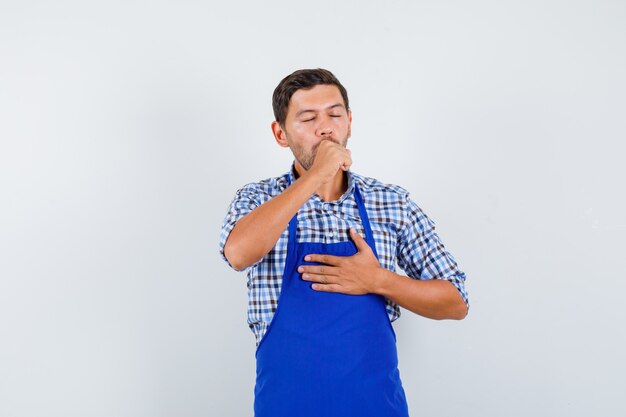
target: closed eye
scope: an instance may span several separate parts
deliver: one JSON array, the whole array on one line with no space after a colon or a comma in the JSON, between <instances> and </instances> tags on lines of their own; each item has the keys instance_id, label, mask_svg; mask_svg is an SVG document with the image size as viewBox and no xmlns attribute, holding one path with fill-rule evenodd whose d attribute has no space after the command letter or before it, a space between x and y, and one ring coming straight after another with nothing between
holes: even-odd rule
<instances>
[{"instance_id":1,"label":"closed eye","mask_svg":"<svg viewBox=\"0 0 626 417\"><path fill-rule=\"evenodd\" d=\"M312 118L306 119L301 120L301 122L307 122L312 121L316 118L314 117L310 117ZM343 116L339 115L330 115L330 117L335 118L339 118Z\"/></svg>"}]
</instances>

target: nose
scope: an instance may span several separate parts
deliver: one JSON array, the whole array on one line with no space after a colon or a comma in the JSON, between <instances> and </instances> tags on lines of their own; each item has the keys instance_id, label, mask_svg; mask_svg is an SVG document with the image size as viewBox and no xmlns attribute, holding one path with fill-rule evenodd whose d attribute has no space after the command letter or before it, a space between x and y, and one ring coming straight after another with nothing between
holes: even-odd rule
<instances>
[{"instance_id":1,"label":"nose","mask_svg":"<svg viewBox=\"0 0 626 417\"><path fill-rule=\"evenodd\" d=\"M333 133L333 128L331 122L328 118L322 118L317 130L318 135L324 137L331 136Z\"/></svg>"},{"instance_id":2,"label":"nose","mask_svg":"<svg viewBox=\"0 0 626 417\"><path fill-rule=\"evenodd\" d=\"M331 127L324 127L319 129L319 135L324 137L332 135L333 131Z\"/></svg>"}]
</instances>

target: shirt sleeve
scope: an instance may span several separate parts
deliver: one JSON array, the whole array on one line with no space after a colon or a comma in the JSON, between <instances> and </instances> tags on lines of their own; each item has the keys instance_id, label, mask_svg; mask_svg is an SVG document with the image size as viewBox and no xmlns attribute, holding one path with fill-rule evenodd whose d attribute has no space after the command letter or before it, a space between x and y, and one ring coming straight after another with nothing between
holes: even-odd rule
<instances>
[{"instance_id":1,"label":"shirt sleeve","mask_svg":"<svg viewBox=\"0 0 626 417\"><path fill-rule=\"evenodd\" d=\"M398 264L410 278L423 280L434 279L444 279L450 281L457 289L469 309L469 302L465 286L466 274L459 269L454 258L445 248L435 230L435 225L407 194L405 208L398 238L396 258Z\"/></svg>"},{"instance_id":2,"label":"shirt sleeve","mask_svg":"<svg viewBox=\"0 0 626 417\"><path fill-rule=\"evenodd\" d=\"M235 196L228 209L221 228L219 246L219 251L222 258L232 269L238 271L228 260L224 252L224 248L229 235L237 222L243 217L252 211L261 204L259 199L259 195L254 184L247 184L236 192ZM246 268L247 269L252 267L260 262L260 260Z\"/></svg>"}]
</instances>

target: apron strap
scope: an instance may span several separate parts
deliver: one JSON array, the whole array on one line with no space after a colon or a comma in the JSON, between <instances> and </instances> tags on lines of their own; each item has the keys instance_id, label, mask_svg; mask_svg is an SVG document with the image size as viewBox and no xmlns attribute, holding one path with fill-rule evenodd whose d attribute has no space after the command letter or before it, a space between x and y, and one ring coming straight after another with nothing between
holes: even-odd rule
<instances>
[{"instance_id":1,"label":"apron strap","mask_svg":"<svg viewBox=\"0 0 626 417\"><path fill-rule=\"evenodd\" d=\"M295 256L296 250L295 252L297 241L296 237L297 233L297 212L292 218L289 223L288 245L286 259Z\"/></svg>"},{"instance_id":2,"label":"apron strap","mask_svg":"<svg viewBox=\"0 0 626 417\"><path fill-rule=\"evenodd\" d=\"M355 181L354 187L355 185L354 193L357 204L363 225L365 233L365 239L368 244L372 250L378 260L378 256L375 243L372 232L368 214L362 197L356 182Z\"/></svg>"}]
</instances>

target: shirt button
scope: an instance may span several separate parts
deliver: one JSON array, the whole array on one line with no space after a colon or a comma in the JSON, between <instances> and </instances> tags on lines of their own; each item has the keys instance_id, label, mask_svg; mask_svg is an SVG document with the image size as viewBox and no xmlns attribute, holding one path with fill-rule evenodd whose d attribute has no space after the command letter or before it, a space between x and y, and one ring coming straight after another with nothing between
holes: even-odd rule
<instances>
[{"instance_id":1,"label":"shirt button","mask_svg":"<svg viewBox=\"0 0 626 417\"><path fill-rule=\"evenodd\" d=\"M329 232L328 234L327 232L327 236L330 238L331 238L335 235L334 234L333 232Z\"/></svg>"}]
</instances>

